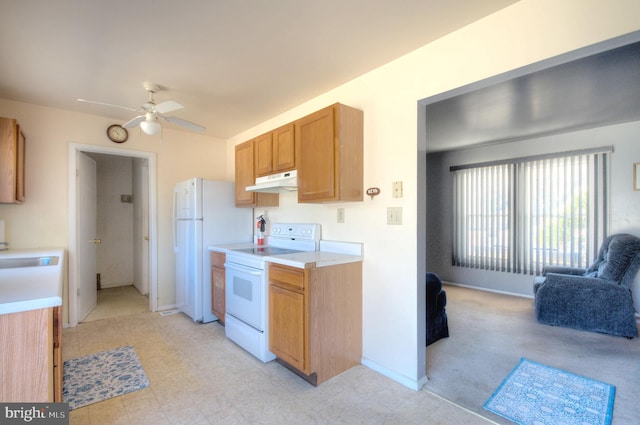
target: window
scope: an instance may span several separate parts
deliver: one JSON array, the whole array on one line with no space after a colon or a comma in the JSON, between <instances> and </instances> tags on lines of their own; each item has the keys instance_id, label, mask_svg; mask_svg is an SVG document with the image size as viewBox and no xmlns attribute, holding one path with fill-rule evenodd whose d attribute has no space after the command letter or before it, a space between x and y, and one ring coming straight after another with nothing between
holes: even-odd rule
<instances>
[{"instance_id":1,"label":"window","mask_svg":"<svg viewBox=\"0 0 640 425\"><path fill-rule=\"evenodd\" d=\"M599 244L607 233L608 187L608 164L611 147L592 150L531 157L488 163L451 167L453 178L453 265L490 270L528 274L539 274L545 265L560 265L586 268L595 258Z\"/></svg>"}]
</instances>

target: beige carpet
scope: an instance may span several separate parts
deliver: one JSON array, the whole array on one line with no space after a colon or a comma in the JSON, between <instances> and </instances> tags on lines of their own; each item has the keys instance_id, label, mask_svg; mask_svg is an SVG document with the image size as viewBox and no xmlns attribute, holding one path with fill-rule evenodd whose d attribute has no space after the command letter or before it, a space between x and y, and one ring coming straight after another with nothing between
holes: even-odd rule
<instances>
[{"instance_id":1,"label":"beige carpet","mask_svg":"<svg viewBox=\"0 0 640 425\"><path fill-rule=\"evenodd\" d=\"M640 424L640 405L637 401L640 393L640 339L630 339L539 324L536 320L532 299L511 296L445 285L450 337L436 342L428 347L426 355L428 382L424 388L501 424L512 423L485 410L482 406L522 357L579 375L606 382L616 387L613 420L613 425Z\"/></svg>"},{"instance_id":2,"label":"beige carpet","mask_svg":"<svg viewBox=\"0 0 640 425\"><path fill-rule=\"evenodd\" d=\"M149 300L147 296L142 296L134 286L120 286L122 287L105 288L98 291L97 298L97 304L93 311L82 322L88 322L110 318L141 313L149 310Z\"/></svg>"}]
</instances>

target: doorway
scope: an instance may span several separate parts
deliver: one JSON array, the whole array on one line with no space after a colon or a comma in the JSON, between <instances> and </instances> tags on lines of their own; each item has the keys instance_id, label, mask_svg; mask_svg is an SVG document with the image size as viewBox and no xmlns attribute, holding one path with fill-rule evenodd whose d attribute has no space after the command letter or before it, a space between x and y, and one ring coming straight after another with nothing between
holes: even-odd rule
<instances>
[{"instance_id":1,"label":"doorway","mask_svg":"<svg viewBox=\"0 0 640 425\"><path fill-rule=\"evenodd\" d=\"M97 208L95 215L96 221L96 267L95 284L98 290L94 308L86 315L80 313L79 320L85 322L149 311L148 254L148 187L147 178L148 160L143 158L134 158L127 156L87 152L81 153L96 163L95 201ZM82 171L78 174L81 180L94 180L89 176L85 176ZM80 263L80 269L84 269L84 265Z\"/></svg>"},{"instance_id":2,"label":"doorway","mask_svg":"<svg viewBox=\"0 0 640 425\"><path fill-rule=\"evenodd\" d=\"M531 133L533 124L540 125L543 121L528 122L524 113L516 113L516 106L533 105L536 91L515 90L517 79L530 82L548 70L560 69L573 63L582 65L596 55L606 54L609 60L598 62L615 65L609 56L614 50L629 46L637 50L638 46L631 46L640 41L640 31L609 40L551 58L440 94L418 101L418 216L426 218L418 221L417 241L418 249L418 299L424 299L423 280L427 269L438 273L457 283L468 284L452 272L450 252L442 248L451 246L450 211L444 209L451 205L450 190L445 195L444 188L451 189L443 183L438 155L448 150L462 151L462 145L444 147L440 142L455 140L455 133L467 131L470 136L487 133L470 126L465 126L464 121L453 113L461 105L496 105L506 111L513 109L512 113L503 115L511 119L504 125L494 124L492 140L476 141L466 147L495 144L507 140L525 140L535 138ZM547 133L539 129L535 137L540 137L587 128L628 121L628 113L636 114L632 120L637 120L638 108L636 103L619 103L627 109L614 115L612 122L597 122L591 116L595 108L585 112L584 108L571 118L567 114L570 104L562 104L562 100L575 99L566 95L569 89L556 81L551 91L565 93L554 106L560 113L553 113L548 116L554 119L561 115L575 127L555 127L553 132L549 131L550 125L547 121ZM577 93L598 92L602 83L590 72L581 68L572 75L580 75L583 86ZM469 102L472 96L495 86L511 94L493 103L487 98L479 102ZM419 377L426 373L427 349L423 352L425 334L420 322L418 335L419 355L424 362L419 363ZM456 105L438 124L449 123L448 129L437 128L433 119L427 120L428 113L433 117L439 114L438 107ZM499 277L493 274L490 279L486 274L476 281L485 281L485 286L480 288L504 293L515 292L499 288L486 287L486 281L498 281ZM636 82L622 86L610 88L617 93L632 93L632 88L638 87ZM637 53L619 56L618 61L623 64L629 60L637 60ZM518 127L513 123L517 123L531 131L526 134L517 134ZM589 91L584 89L587 75L593 75ZM591 106L602 109L604 104L598 102L586 102ZM636 66L625 76L637 78ZM622 84L623 78L614 78L614 84ZM474 123L486 123L490 120L474 119ZM512 283L515 274L503 278ZM523 274L523 278L530 286L531 278ZM529 83L528 86L540 88L540 84ZM498 134L509 129L513 134ZM610 113L618 108L604 108ZM429 367L445 368L446 364ZM435 159L427 161L428 153ZM427 180L438 183L427 185ZM637 96L631 96L633 101L637 101ZM449 165L442 168L448 172ZM617 95L618 100L626 96ZM566 81L572 81L570 76Z\"/></svg>"},{"instance_id":3,"label":"doorway","mask_svg":"<svg viewBox=\"0 0 640 425\"><path fill-rule=\"evenodd\" d=\"M157 311L157 279L156 210L155 154L89 145L69 144L69 289L68 294L69 326L75 326L87 316L96 303L99 282L104 282L105 289L116 288L127 285L135 285L135 292L148 296L148 310ZM80 165L88 159L97 163L96 201L100 209L96 214L96 235L86 235L79 224L86 219L86 192L80 193L85 181L92 179L82 173ZM85 252L93 251L90 241L98 249L96 270L85 270L93 267ZM100 272L100 281L95 272ZM121 292L132 294L130 290ZM87 278L92 281L87 285Z\"/></svg>"}]
</instances>

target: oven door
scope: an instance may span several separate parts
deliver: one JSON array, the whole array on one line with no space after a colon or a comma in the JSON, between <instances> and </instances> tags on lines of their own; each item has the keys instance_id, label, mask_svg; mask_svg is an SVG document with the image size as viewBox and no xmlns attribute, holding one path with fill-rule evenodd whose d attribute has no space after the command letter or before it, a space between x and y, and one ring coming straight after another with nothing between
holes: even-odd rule
<instances>
[{"instance_id":1,"label":"oven door","mask_svg":"<svg viewBox=\"0 0 640 425\"><path fill-rule=\"evenodd\" d=\"M226 284L226 313L232 315L238 319L250 325L260 331L265 331L265 323L264 313L265 305L264 300L266 283L264 270L249 267L234 263L225 262Z\"/></svg>"}]
</instances>

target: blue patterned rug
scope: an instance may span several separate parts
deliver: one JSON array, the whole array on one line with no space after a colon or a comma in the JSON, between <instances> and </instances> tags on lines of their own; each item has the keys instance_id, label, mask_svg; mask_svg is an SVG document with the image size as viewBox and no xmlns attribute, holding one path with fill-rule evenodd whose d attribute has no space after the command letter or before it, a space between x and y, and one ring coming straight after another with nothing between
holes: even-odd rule
<instances>
[{"instance_id":1,"label":"blue patterned rug","mask_svg":"<svg viewBox=\"0 0 640 425\"><path fill-rule=\"evenodd\" d=\"M521 425L581 425L585 424L598 425L607 425L611 424L615 394L615 387L605 383L576 375L522 358L519 363L484 405L485 409Z\"/></svg>"},{"instance_id":2,"label":"blue patterned rug","mask_svg":"<svg viewBox=\"0 0 640 425\"><path fill-rule=\"evenodd\" d=\"M63 401L68 403L71 410L144 388L149 385L148 379L132 346L128 345L115 349L68 360L64 362L63 391Z\"/></svg>"}]
</instances>

